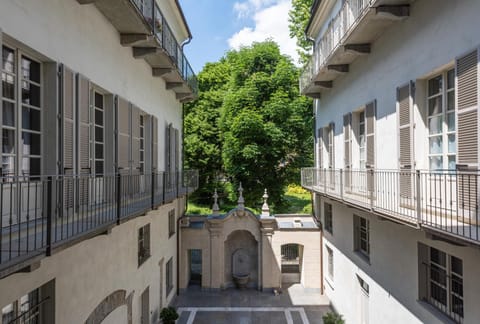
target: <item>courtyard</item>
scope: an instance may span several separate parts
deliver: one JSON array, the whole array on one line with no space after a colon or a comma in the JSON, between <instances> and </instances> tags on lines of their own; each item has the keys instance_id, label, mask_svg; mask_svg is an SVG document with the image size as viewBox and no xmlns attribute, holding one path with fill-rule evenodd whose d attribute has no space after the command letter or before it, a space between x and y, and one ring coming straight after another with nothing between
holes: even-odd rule
<instances>
[{"instance_id":1,"label":"courtyard","mask_svg":"<svg viewBox=\"0 0 480 324\"><path fill-rule=\"evenodd\" d=\"M219 323L242 324L257 323L302 324L318 324L323 323L322 316L330 310L328 298L316 292L310 291L297 284L286 287L277 296L272 292L261 292L253 289L239 290L234 288L216 291L203 291L198 287L190 287L179 295L175 300L174 305L180 315L178 324L206 324Z\"/></svg>"}]
</instances>

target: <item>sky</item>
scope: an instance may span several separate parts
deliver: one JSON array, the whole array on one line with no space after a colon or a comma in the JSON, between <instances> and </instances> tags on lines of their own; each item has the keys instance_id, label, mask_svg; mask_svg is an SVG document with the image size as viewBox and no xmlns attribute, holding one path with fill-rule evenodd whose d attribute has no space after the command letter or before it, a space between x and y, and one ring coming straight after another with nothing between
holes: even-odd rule
<instances>
[{"instance_id":1,"label":"sky","mask_svg":"<svg viewBox=\"0 0 480 324\"><path fill-rule=\"evenodd\" d=\"M296 52L295 40L289 38L288 21L288 12L291 7L291 0L179 0L193 36L192 41L184 47L185 53L196 74L200 72L205 63L218 61L229 49L237 49L241 46L247 46L256 41L262 41L270 37L279 44L282 53L291 56L296 63L298 56Z\"/></svg>"}]
</instances>

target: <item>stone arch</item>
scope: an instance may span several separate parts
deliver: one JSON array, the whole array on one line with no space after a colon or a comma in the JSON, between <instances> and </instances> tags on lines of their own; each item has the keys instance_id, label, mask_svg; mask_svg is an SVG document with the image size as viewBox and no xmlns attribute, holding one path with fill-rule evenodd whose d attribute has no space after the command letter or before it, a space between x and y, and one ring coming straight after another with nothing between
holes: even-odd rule
<instances>
[{"instance_id":1,"label":"stone arch","mask_svg":"<svg viewBox=\"0 0 480 324\"><path fill-rule=\"evenodd\" d=\"M99 324L112 312L119 307L126 305L127 307L127 323L132 324L132 308L133 292L126 296L126 290L116 290L101 301L89 316L85 322L85 324Z\"/></svg>"},{"instance_id":2,"label":"stone arch","mask_svg":"<svg viewBox=\"0 0 480 324\"><path fill-rule=\"evenodd\" d=\"M224 277L225 287L230 287L234 286L233 279L233 270L234 266L233 264L234 260L233 259L235 255L242 255L242 257L248 264L241 272L248 272L249 276L249 282L247 287L256 288L258 285L258 258L259 254L258 247L258 242L250 231L246 230L235 230L230 233L224 243L225 259L225 279Z\"/></svg>"}]
</instances>

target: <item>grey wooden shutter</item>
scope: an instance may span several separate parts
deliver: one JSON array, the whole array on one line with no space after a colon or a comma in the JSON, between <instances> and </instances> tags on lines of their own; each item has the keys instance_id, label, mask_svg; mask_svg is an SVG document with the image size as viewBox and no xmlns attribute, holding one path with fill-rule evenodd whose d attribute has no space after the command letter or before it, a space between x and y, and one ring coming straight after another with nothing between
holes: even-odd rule
<instances>
[{"instance_id":1,"label":"grey wooden shutter","mask_svg":"<svg viewBox=\"0 0 480 324\"><path fill-rule=\"evenodd\" d=\"M132 104L131 109L131 164L131 168L133 173L138 174L140 171L140 116L141 112L139 108Z\"/></svg>"},{"instance_id":2,"label":"grey wooden shutter","mask_svg":"<svg viewBox=\"0 0 480 324\"><path fill-rule=\"evenodd\" d=\"M318 140L317 154L318 164L319 168L322 169L324 165L323 164L323 148L324 144L323 133L323 128L319 128L318 131L318 136L317 134Z\"/></svg>"},{"instance_id":3,"label":"grey wooden shutter","mask_svg":"<svg viewBox=\"0 0 480 324\"><path fill-rule=\"evenodd\" d=\"M89 189L89 176L91 172L90 144L91 138L91 124L90 101L90 97L91 93L90 88L90 81L79 73L77 76L77 113L78 127L77 131L78 147L77 155L78 157L78 170L80 175L79 184L79 201L80 205L84 205L88 203Z\"/></svg>"},{"instance_id":4,"label":"grey wooden shutter","mask_svg":"<svg viewBox=\"0 0 480 324\"><path fill-rule=\"evenodd\" d=\"M170 170L169 170L172 174L175 172L176 166L176 152L175 148L176 136L176 131L172 124L171 126L170 124L169 132L170 131L169 137L170 143L169 142L170 152Z\"/></svg>"},{"instance_id":5,"label":"grey wooden shutter","mask_svg":"<svg viewBox=\"0 0 480 324\"><path fill-rule=\"evenodd\" d=\"M366 137L366 167L371 169L375 168L375 138L376 116L376 101L367 104L365 109Z\"/></svg>"},{"instance_id":6,"label":"grey wooden shutter","mask_svg":"<svg viewBox=\"0 0 480 324\"><path fill-rule=\"evenodd\" d=\"M375 169L375 138L376 116L376 99L372 102L367 104L365 110L366 149L366 169ZM370 192L375 191L375 174L371 174L367 176L367 187Z\"/></svg>"},{"instance_id":7,"label":"grey wooden shutter","mask_svg":"<svg viewBox=\"0 0 480 324\"><path fill-rule=\"evenodd\" d=\"M122 98L118 96L117 103L117 167L120 173L128 173L130 166L130 106L129 102Z\"/></svg>"},{"instance_id":8,"label":"grey wooden shutter","mask_svg":"<svg viewBox=\"0 0 480 324\"><path fill-rule=\"evenodd\" d=\"M69 208L73 207L74 203L74 189L73 176L75 172L75 114L75 74L72 70L62 64L60 67L60 76L61 110L62 136L61 141L62 165L64 178L63 195L63 201L64 207Z\"/></svg>"},{"instance_id":9,"label":"grey wooden shutter","mask_svg":"<svg viewBox=\"0 0 480 324\"><path fill-rule=\"evenodd\" d=\"M403 205L412 205L411 198L412 200L413 182L414 154L413 135L413 101L414 83L410 82L409 84L397 88L397 111L398 129L399 161L399 179L400 203Z\"/></svg>"},{"instance_id":10,"label":"grey wooden shutter","mask_svg":"<svg viewBox=\"0 0 480 324\"><path fill-rule=\"evenodd\" d=\"M334 169L335 166L334 165L335 158L334 157L334 140L335 128L335 124L332 122L331 122L328 127L328 151L329 167L330 169Z\"/></svg>"},{"instance_id":11,"label":"grey wooden shutter","mask_svg":"<svg viewBox=\"0 0 480 324\"><path fill-rule=\"evenodd\" d=\"M158 170L158 119L154 116L153 115L151 119L152 127L152 171L155 172Z\"/></svg>"},{"instance_id":12,"label":"grey wooden shutter","mask_svg":"<svg viewBox=\"0 0 480 324\"><path fill-rule=\"evenodd\" d=\"M152 129L152 116L150 115L145 114L143 115L144 121L143 120L144 130L144 142L143 146L144 154L143 158L144 164L144 173L147 174L151 174L152 172L152 136L153 138Z\"/></svg>"},{"instance_id":13,"label":"grey wooden shutter","mask_svg":"<svg viewBox=\"0 0 480 324\"><path fill-rule=\"evenodd\" d=\"M479 103L479 73L478 69L479 55L478 49L456 59L457 97L457 169L459 170L457 178L457 189L459 209L463 211L461 215L477 219L478 215L477 205L480 198L478 189L479 183L478 179L479 149L479 111L478 107Z\"/></svg>"},{"instance_id":14,"label":"grey wooden shutter","mask_svg":"<svg viewBox=\"0 0 480 324\"><path fill-rule=\"evenodd\" d=\"M352 137L351 133L352 113L348 113L343 116L344 136L344 170L345 188L349 190L351 186L351 178L352 160L351 156L352 152Z\"/></svg>"}]
</instances>

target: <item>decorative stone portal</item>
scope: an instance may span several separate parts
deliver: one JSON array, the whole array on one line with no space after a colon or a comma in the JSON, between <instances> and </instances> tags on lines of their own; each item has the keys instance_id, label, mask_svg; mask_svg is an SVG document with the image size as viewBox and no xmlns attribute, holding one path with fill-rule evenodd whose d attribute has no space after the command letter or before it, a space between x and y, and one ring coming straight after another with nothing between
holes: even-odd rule
<instances>
[{"instance_id":1,"label":"decorative stone portal","mask_svg":"<svg viewBox=\"0 0 480 324\"><path fill-rule=\"evenodd\" d=\"M231 233L225 242L224 250L225 252L225 287L227 288L235 285L238 288L242 288L249 287L253 288L258 286L258 244L253 235L249 232L245 230L238 230Z\"/></svg>"},{"instance_id":2,"label":"decorative stone portal","mask_svg":"<svg viewBox=\"0 0 480 324\"><path fill-rule=\"evenodd\" d=\"M219 196L215 193L212 214L201 216L188 216L180 220L180 247L179 290L187 289L192 280L192 275L196 275L200 282L201 289L215 290L232 288L236 286L240 288L255 288L259 290L274 290L278 291L282 289L282 277L289 277L291 273L282 274L282 267L285 272L294 272L294 280L284 280L289 283L294 282L310 291L321 291L321 276L320 261L321 255L320 230L311 215L271 215L267 201L268 195L266 191L263 197L264 201L260 216L245 207L241 186L237 207L221 215L217 200ZM201 257L201 261L192 265L192 250ZM288 256L281 248L286 244L291 244L297 249L288 249Z\"/></svg>"}]
</instances>

